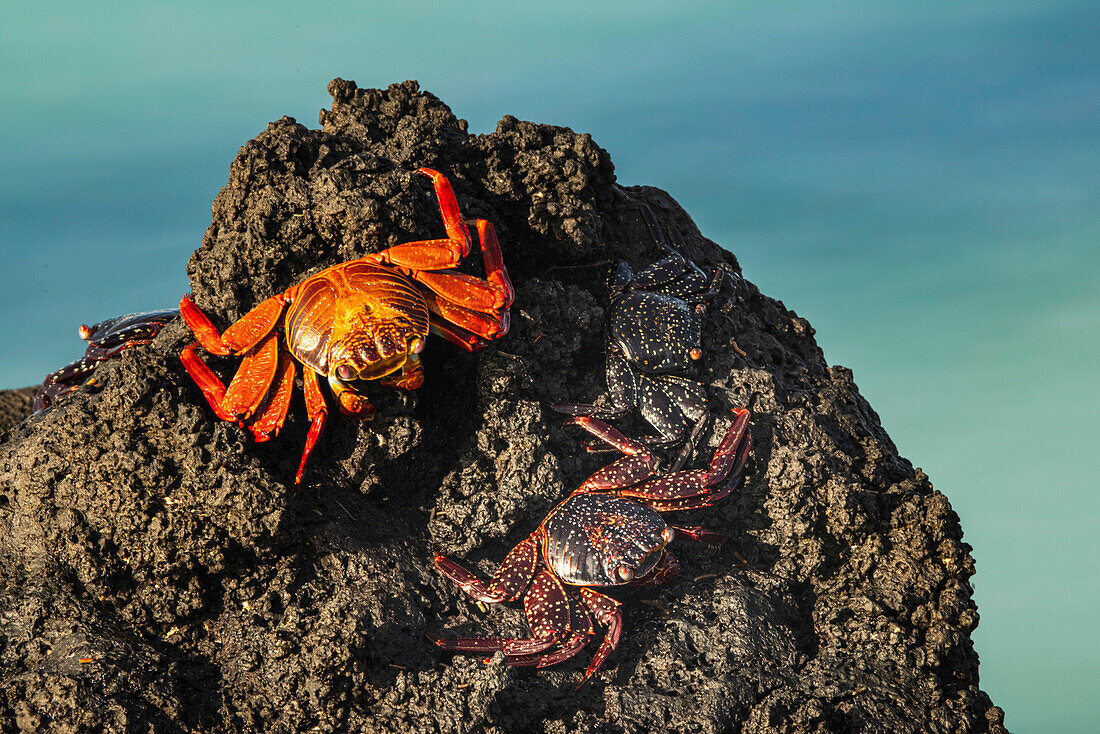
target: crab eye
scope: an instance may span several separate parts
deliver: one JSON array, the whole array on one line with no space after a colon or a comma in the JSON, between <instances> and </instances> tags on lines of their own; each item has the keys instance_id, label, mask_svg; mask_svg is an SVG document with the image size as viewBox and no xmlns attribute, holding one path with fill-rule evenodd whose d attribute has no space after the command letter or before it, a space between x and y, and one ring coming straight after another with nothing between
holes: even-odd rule
<instances>
[{"instance_id":1,"label":"crab eye","mask_svg":"<svg viewBox=\"0 0 1100 734\"><path fill-rule=\"evenodd\" d=\"M667 527L661 531L661 535L666 545L672 542L675 537L675 530L671 527Z\"/></svg>"},{"instance_id":2,"label":"crab eye","mask_svg":"<svg viewBox=\"0 0 1100 734\"><path fill-rule=\"evenodd\" d=\"M703 354L701 349L697 348L690 349L689 355L692 360L698 360L702 358Z\"/></svg>"},{"instance_id":3,"label":"crab eye","mask_svg":"<svg viewBox=\"0 0 1100 734\"><path fill-rule=\"evenodd\" d=\"M356 377L356 373L354 371L349 365L343 364L337 367L336 376L342 380L348 381L352 380Z\"/></svg>"},{"instance_id":4,"label":"crab eye","mask_svg":"<svg viewBox=\"0 0 1100 734\"><path fill-rule=\"evenodd\" d=\"M620 565L617 570L617 575L621 581L625 583L631 581L634 576L634 571L629 567L624 565Z\"/></svg>"},{"instance_id":5,"label":"crab eye","mask_svg":"<svg viewBox=\"0 0 1100 734\"><path fill-rule=\"evenodd\" d=\"M418 354L422 352L426 345L426 340L420 337L415 337L409 342L408 349L408 353L413 354Z\"/></svg>"}]
</instances>

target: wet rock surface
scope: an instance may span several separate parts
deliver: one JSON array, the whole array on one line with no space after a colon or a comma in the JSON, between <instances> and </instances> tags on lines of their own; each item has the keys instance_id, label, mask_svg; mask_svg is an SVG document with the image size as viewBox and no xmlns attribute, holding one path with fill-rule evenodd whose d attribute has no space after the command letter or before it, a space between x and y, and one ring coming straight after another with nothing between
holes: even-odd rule
<instances>
[{"instance_id":1,"label":"wet rock surface","mask_svg":"<svg viewBox=\"0 0 1100 734\"><path fill-rule=\"evenodd\" d=\"M636 209L641 201L684 236L689 256L706 269L722 261L739 274L735 258L702 236L678 204L657 188L616 186L611 158L586 135L505 117L491 135L471 135L445 105L410 82L374 91L337 79L318 131L284 117L243 146L213 207L213 221L187 266L196 302L223 328L260 301L326 266L405 241L443 236L438 208L416 167L435 167L450 177L465 215L494 221L517 292L510 334L476 355L434 338L423 355L426 384L414 394L373 387L378 418L361 424L333 414L301 490L292 481L308 426L300 396L279 438L261 445L213 415L176 357L191 334L177 321L145 348L128 350L98 370L98 392L78 391L0 435L0 725L3 731L344 731L535 732L1002 731L1002 713L979 688L978 661L969 636L979 621L969 580L975 568L951 504L896 449L845 368L828 366L808 323L740 277L729 277L705 318L703 369L716 424L692 464L704 466L735 405L753 410L754 455L743 486L718 507L674 516L731 536L717 554L680 544L681 578L664 587L610 592L625 603L623 640L594 681L573 691L595 645L569 662L537 672L440 652L423 634L526 634L520 605L498 605L486 613L432 567L433 553L444 552L488 574L557 502L611 457L584 452L587 435L548 409L553 402L590 402L602 392L606 262L624 258L638 269L660 257ZM228 378L236 361L211 357L213 367Z\"/></svg>"}]
</instances>

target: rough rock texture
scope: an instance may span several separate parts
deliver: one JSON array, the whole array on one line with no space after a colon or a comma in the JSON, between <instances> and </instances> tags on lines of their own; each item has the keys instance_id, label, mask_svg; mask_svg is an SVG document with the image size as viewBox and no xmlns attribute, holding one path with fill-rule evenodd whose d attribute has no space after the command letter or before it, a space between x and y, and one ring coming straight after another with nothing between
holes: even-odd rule
<instances>
[{"instance_id":1,"label":"rough rock texture","mask_svg":"<svg viewBox=\"0 0 1100 734\"><path fill-rule=\"evenodd\" d=\"M213 207L213 221L187 267L197 302L223 327L262 299L328 265L394 244L442 234L436 202L414 168L429 165L449 175L465 214L494 221L518 292L510 335L475 356L434 338L424 354L427 382L416 394L373 387L379 418L363 425L334 415L302 489L291 484L308 423L299 397L279 438L256 445L239 427L216 420L175 356L190 337L182 322L170 326L148 348L129 350L100 369L104 390L71 394L50 411L11 428L0 448L0 725L7 731L342 731L535 732L1003 731L1002 713L978 687L978 660L969 638L979 619L968 580L975 567L948 499L899 455L845 368L827 366L809 324L744 280L730 278L705 319L705 378L716 419L711 446L728 424L728 407L746 404L753 412L754 457L744 487L713 511L683 513L677 522L704 525L732 536L717 555L681 545L682 577L664 588L622 592L625 635L602 672L578 693L573 689L594 648L557 667L535 671L443 653L425 641L424 633L521 634L526 630L518 604L483 611L432 567L433 552L444 552L489 572L559 499L609 458L585 454L586 436L547 408L551 402L589 402L602 392L604 261L623 258L640 268L659 256L636 210L642 200L684 235L691 256L704 267L735 258L701 236L686 213L659 189L617 187L610 157L585 134L504 117L493 134L473 136L442 102L410 82L374 91L337 79L319 131L282 118L242 148ZM234 360L211 360L227 376Z\"/></svg>"},{"instance_id":2,"label":"rough rock texture","mask_svg":"<svg viewBox=\"0 0 1100 734\"><path fill-rule=\"evenodd\" d=\"M36 386L30 386L25 388L0 391L0 440L7 431L30 415L32 408Z\"/></svg>"}]
</instances>

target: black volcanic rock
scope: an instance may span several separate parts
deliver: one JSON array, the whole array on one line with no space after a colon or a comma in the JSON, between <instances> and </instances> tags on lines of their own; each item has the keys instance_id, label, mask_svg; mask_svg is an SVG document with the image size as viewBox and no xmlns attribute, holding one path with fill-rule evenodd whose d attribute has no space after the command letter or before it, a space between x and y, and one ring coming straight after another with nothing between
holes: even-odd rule
<instances>
[{"instance_id":1,"label":"black volcanic rock","mask_svg":"<svg viewBox=\"0 0 1100 734\"><path fill-rule=\"evenodd\" d=\"M427 383L414 394L374 387L377 420L362 425L334 414L301 490L291 483L308 426L299 397L279 438L257 445L238 427L215 419L176 357L191 335L182 323L99 368L103 390L67 395L51 410L10 429L0 447L0 722L1 731L139 731L740 732L1003 731L1002 713L978 687L978 661L969 636L979 621L969 580L975 569L955 513L922 472L902 459L845 368L827 366L809 324L741 278L730 278L705 318L705 373L719 437L734 405L753 410L754 457L742 488L713 510L681 514L679 524L702 524L732 537L716 555L680 545L683 576L663 588L614 592L624 603L624 639L598 676L577 693L573 689L594 648L557 667L534 671L439 652L424 634L524 634L522 611L515 603L484 612L432 567L433 552L444 552L489 572L551 507L610 457L585 453L586 436L547 408L553 402L589 402L603 390L604 261L623 258L640 268L660 256L636 210L640 201L681 232L696 263L739 271L734 257L703 237L673 199L655 188L617 186L610 157L586 135L505 117L493 134L472 136L444 104L410 82L372 91L336 79L318 131L283 117L242 148L213 207L213 221L187 267L196 300L222 328L262 299L331 264L405 241L443 234L435 199L415 168L429 165L449 175L465 215L494 221L518 292L510 335L473 356L434 338L424 354ZM693 462L702 467L712 450L702 446ZM227 376L235 361L210 359Z\"/></svg>"}]
</instances>

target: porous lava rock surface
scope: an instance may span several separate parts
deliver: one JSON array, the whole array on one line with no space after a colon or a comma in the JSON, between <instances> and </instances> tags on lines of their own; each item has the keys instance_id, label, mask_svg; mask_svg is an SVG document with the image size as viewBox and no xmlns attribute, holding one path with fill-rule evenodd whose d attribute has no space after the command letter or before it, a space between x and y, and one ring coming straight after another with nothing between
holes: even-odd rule
<instances>
[{"instance_id":1,"label":"porous lava rock surface","mask_svg":"<svg viewBox=\"0 0 1100 734\"><path fill-rule=\"evenodd\" d=\"M0 440L2 440L5 433L27 417L31 413L36 386L25 387L25 388L9 390L0 390Z\"/></svg>"},{"instance_id":2,"label":"porous lava rock surface","mask_svg":"<svg viewBox=\"0 0 1100 734\"><path fill-rule=\"evenodd\" d=\"M619 187L610 158L588 135L504 117L490 135L472 135L443 102L409 82L374 91L335 79L319 131L283 117L242 147L213 206L213 221L187 266L196 302L223 328L263 299L327 266L402 242L443 235L437 205L417 166L434 167L450 177L465 215L495 222L517 293L510 334L476 355L434 337L423 355L427 382L415 394L372 386L379 417L364 424L334 414L300 490L292 482L308 426L299 397L279 438L259 445L237 426L216 419L177 358L191 335L181 322L99 368L99 391L77 391L7 431L0 447L0 721L3 731L300 732L723 732L1003 732L1002 713L979 688L978 661L969 636L979 621L969 581L975 566L950 503L896 449L845 368L828 366L808 323L741 277L735 257L704 237L670 196L652 187ZM604 279L617 258L641 268L660 257L636 208L643 202L685 238L687 254L705 269L724 263L733 271L705 316L703 368L716 425L692 461L703 467L736 405L751 408L754 452L743 486L718 507L676 517L730 536L718 553L680 544L681 578L663 587L609 592L623 601L624 635L602 671L578 692L574 689L595 645L567 663L536 671L439 651L424 635L526 635L519 604L496 605L486 613L433 568L433 553L446 553L488 574L557 502L611 457L585 453L586 435L547 407L558 402L590 402L603 392ZM226 379L236 360L209 358Z\"/></svg>"}]
</instances>

